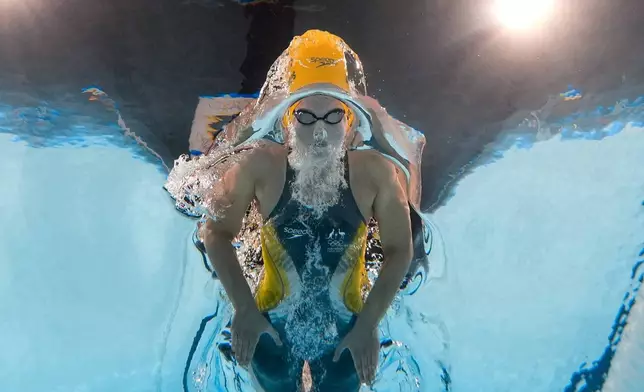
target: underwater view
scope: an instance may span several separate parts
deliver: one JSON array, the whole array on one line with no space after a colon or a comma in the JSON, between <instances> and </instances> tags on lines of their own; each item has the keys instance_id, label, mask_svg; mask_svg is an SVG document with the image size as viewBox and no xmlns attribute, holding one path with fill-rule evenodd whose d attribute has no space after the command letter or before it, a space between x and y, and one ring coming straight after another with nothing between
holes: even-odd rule
<instances>
[{"instance_id":1,"label":"underwater view","mask_svg":"<svg viewBox=\"0 0 644 392\"><path fill-rule=\"evenodd\" d=\"M49 9L30 0L20 6L0 0L0 18L16 13L2 28L0 82L0 174L4 194L0 204L0 391L32 392L397 391L639 392L644 384L644 194L644 73L616 70L615 83L608 83L608 68L586 70L587 79L543 82L537 71L525 71L536 81L511 84L515 92L497 99L498 84L462 106L417 94L417 100L396 100L405 85L413 96L433 85L410 54L389 65L359 33L334 23L340 2L249 1L115 2L118 12L70 3ZM179 58L182 33L195 40L186 52L204 51L207 32L189 24L217 13L220 29L232 32L226 23L242 26L235 34L248 40L245 54L226 57L226 43L212 47L219 63L242 65L243 87L197 65L152 66L151 71L139 72L130 51L155 37L158 64L167 50ZM110 47L100 55L52 46L48 50L25 49L46 38L47 18L86 27L102 21L98 42L88 34L68 42L79 47ZM498 16L507 28L524 28L526 14L549 13L544 1L530 9L498 8ZM297 24L261 37L256 26L279 16ZM421 7L457 18L466 18L442 2ZM391 16L398 24L418 10L412 6ZM374 15L356 12L354 3L345 12L363 22ZM385 82L379 68L398 67ZM458 78L469 78L468 65L459 66ZM458 47L460 40L453 37L440 47ZM185 24L156 26L177 17ZM144 24L149 7L157 21ZM266 39L274 48L252 46ZM372 13L394 11L374 6ZM482 80L488 71L473 69Z\"/></svg>"}]
</instances>

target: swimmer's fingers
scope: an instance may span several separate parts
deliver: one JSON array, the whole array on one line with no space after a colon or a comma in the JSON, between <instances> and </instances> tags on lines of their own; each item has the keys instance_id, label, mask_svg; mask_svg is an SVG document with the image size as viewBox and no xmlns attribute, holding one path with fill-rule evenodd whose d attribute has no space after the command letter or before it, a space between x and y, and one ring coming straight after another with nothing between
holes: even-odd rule
<instances>
[{"instance_id":1,"label":"swimmer's fingers","mask_svg":"<svg viewBox=\"0 0 644 392\"><path fill-rule=\"evenodd\" d=\"M238 363L242 366L246 366L250 361L254 352L254 348L257 341L257 336L254 340L248 331L242 331L236 335L238 336L233 335L233 352L236 359ZM255 344L251 343L255 342Z\"/></svg>"},{"instance_id":2,"label":"swimmer's fingers","mask_svg":"<svg viewBox=\"0 0 644 392\"><path fill-rule=\"evenodd\" d=\"M237 349L235 352L235 356L237 360L240 365L245 366L247 362L247 338L244 334L240 334L238 337L237 345Z\"/></svg>"},{"instance_id":3,"label":"swimmer's fingers","mask_svg":"<svg viewBox=\"0 0 644 392\"><path fill-rule=\"evenodd\" d=\"M249 365L254 355L255 350L259 339L259 335L255 335L252 337L248 336L244 343L245 344L244 349L244 359L243 366Z\"/></svg>"},{"instance_id":4,"label":"swimmer's fingers","mask_svg":"<svg viewBox=\"0 0 644 392\"><path fill-rule=\"evenodd\" d=\"M354 363L357 372L361 383L369 383L366 376L367 364L366 357L364 352L361 352L356 355L353 355Z\"/></svg>"},{"instance_id":5,"label":"swimmer's fingers","mask_svg":"<svg viewBox=\"0 0 644 392\"><path fill-rule=\"evenodd\" d=\"M374 358L373 351L365 355L365 383L369 385L373 383L375 379L375 375L377 367L377 360L378 362L377 351Z\"/></svg>"},{"instance_id":6,"label":"swimmer's fingers","mask_svg":"<svg viewBox=\"0 0 644 392\"><path fill-rule=\"evenodd\" d=\"M371 384L375 381L377 373L379 361L379 352L380 346L379 348L379 343L378 341L378 345L372 354L372 373Z\"/></svg>"},{"instance_id":7,"label":"swimmer's fingers","mask_svg":"<svg viewBox=\"0 0 644 392\"><path fill-rule=\"evenodd\" d=\"M240 348L239 344L240 344L239 334L237 330L233 329L231 329L232 351L236 359L237 359L237 357L240 352Z\"/></svg>"}]
</instances>

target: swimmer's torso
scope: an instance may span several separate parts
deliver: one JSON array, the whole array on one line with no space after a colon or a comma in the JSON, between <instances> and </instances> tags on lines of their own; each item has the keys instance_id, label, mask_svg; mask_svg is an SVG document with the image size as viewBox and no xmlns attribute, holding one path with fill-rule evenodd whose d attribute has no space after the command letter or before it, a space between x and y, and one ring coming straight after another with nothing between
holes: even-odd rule
<instances>
[{"instance_id":1,"label":"swimmer's torso","mask_svg":"<svg viewBox=\"0 0 644 392\"><path fill-rule=\"evenodd\" d=\"M347 321L362 308L362 290L366 280L364 256L367 236L367 225L362 211L368 210L369 198L367 187L355 198L352 186L361 185L358 180L351 181L348 164L345 158L345 178L349 186L341 190L339 202L333 206L319 219L308 213L307 208L292 200L290 182L295 174L283 157L283 173L270 175L280 189L270 188L260 193L258 199L270 200L270 212L260 207L265 218L261 233L264 274L256 292L256 302L260 311L269 313L272 319L288 318L287 314L304 302L303 313L312 308L333 310L334 316Z\"/></svg>"}]
</instances>

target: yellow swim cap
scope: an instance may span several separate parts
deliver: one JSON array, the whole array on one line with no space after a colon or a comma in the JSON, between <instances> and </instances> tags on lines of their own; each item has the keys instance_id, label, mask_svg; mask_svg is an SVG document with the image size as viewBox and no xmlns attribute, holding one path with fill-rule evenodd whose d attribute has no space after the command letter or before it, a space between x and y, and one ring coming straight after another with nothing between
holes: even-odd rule
<instances>
[{"instance_id":1,"label":"yellow swim cap","mask_svg":"<svg viewBox=\"0 0 644 392\"><path fill-rule=\"evenodd\" d=\"M348 47L342 39L328 32L317 30L309 30L302 35L294 37L288 48L289 66L289 93L312 84L321 83L329 83L349 92L348 73L345 56Z\"/></svg>"},{"instance_id":2,"label":"yellow swim cap","mask_svg":"<svg viewBox=\"0 0 644 392\"><path fill-rule=\"evenodd\" d=\"M331 84L349 93L351 92L349 70L347 64L347 57L352 58L359 68L359 60L356 55L341 38L325 31L317 30L308 30L303 35L294 37L287 50L288 60L288 91L292 93L300 89L316 84ZM290 107L285 114L283 121L284 126L288 125L292 120L296 104ZM349 127L353 125L355 114L343 103Z\"/></svg>"}]
</instances>

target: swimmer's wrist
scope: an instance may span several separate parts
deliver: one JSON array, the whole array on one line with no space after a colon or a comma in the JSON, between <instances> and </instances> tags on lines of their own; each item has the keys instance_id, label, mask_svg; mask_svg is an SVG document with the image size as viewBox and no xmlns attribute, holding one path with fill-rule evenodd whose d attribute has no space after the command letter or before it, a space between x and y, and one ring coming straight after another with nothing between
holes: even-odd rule
<instances>
[{"instance_id":1,"label":"swimmer's wrist","mask_svg":"<svg viewBox=\"0 0 644 392\"><path fill-rule=\"evenodd\" d=\"M241 313L258 312L259 314L259 310L254 300L252 302L248 303L239 304L236 306L234 306L235 312Z\"/></svg>"},{"instance_id":2,"label":"swimmer's wrist","mask_svg":"<svg viewBox=\"0 0 644 392\"><path fill-rule=\"evenodd\" d=\"M377 329L379 323L376 320L375 316L368 313L369 311L368 309L364 310L358 314L354 328L358 329L362 331L369 331Z\"/></svg>"}]
</instances>

